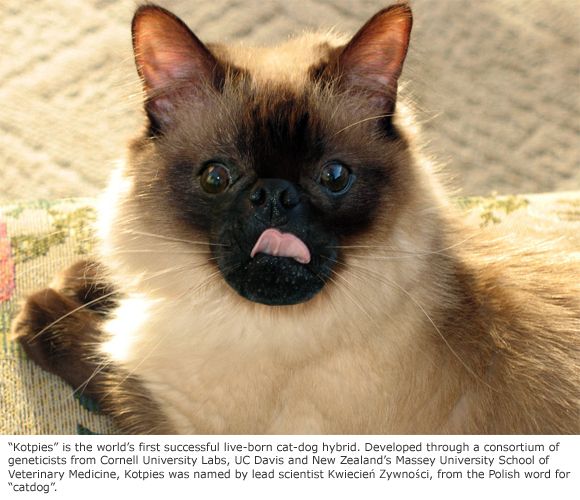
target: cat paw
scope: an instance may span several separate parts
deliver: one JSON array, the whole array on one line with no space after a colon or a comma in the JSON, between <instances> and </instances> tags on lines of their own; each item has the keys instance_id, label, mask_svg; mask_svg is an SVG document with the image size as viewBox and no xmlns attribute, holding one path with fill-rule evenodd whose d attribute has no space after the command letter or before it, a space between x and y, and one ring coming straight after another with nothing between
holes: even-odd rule
<instances>
[{"instance_id":1,"label":"cat paw","mask_svg":"<svg viewBox=\"0 0 580 500\"><path fill-rule=\"evenodd\" d=\"M20 312L13 322L12 333L23 349L28 357L44 369L59 376L75 388L85 383L96 368L88 347L98 334L97 323L94 312L87 309L77 301L51 288L47 288L29 296Z\"/></svg>"}]
</instances>

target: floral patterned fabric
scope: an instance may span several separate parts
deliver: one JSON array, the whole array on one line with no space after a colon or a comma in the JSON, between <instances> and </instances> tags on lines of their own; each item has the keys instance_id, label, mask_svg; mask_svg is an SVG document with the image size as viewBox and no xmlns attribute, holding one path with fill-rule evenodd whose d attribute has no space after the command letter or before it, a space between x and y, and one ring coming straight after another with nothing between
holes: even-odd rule
<instances>
[{"instance_id":1,"label":"floral patterned fabric","mask_svg":"<svg viewBox=\"0 0 580 500\"><path fill-rule=\"evenodd\" d=\"M94 201L83 199L49 201L15 204L0 209L0 406L2 414L0 421L0 434L62 434L115 433L115 427L107 417L98 414L96 405L92 401L74 394L72 389L57 377L45 372L26 358L17 343L10 339L10 324L22 300L30 293L49 284L56 274L79 258L91 254L94 240L92 225L95 219ZM525 233L545 241L554 241L571 253L580 254L580 192L522 196L461 198L457 200L459 207L465 211L467 222L486 230L496 226L518 235L524 228Z\"/></svg>"},{"instance_id":2,"label":"floral patterned fabric","mask_svg":"<svg viewBox=\"0 0 580 500\"><path fill-rule=\"evenodd\" d=\"M89 399L74 394L71 388L57 377L45 372L26 358L19 345L11 340L9 333L11 321L23 299L33 291L47 286L56 274L79 258L90 253L93 241L92 225L95 218L93 203L89 200L62 200L53 202L39 201L0 208L0 340L1 344L0 377L0 405L1 411L0 434L60 434L115 433L114 426L108 418L98 414L96 405Z\"/></svg>"}]
</instances>

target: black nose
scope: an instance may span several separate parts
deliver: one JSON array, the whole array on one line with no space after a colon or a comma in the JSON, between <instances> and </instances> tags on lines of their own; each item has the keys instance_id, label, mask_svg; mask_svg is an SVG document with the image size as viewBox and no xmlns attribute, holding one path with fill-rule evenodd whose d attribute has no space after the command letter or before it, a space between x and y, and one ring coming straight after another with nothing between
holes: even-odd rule
<instances>
[{"instance_id":1,"label":"black nose","mask_svg":"<svg viewBox=\"0 0 580 500\"><path fill-rule=\"evenodd\" d=\"M282 224L287 222L289 213L300 204L300 195L296 185L288 181L281 179L259 179L250 194L250 201L256 211L256 215L265 222L275 224Z\"/></svg>"}]
</instances>

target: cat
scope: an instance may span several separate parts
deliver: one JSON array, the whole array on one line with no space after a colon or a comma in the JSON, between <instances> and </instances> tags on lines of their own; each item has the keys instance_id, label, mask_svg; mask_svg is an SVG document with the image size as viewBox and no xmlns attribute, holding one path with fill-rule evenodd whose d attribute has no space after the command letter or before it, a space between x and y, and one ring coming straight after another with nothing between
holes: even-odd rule
<instances>
[{"instance_id":1,"label":"cat","mask_svg":"<svg viewBox=\"0 0 580 500\"><path fill-rule=\"evenodd\" d=\"M142 134L130 144L126 163L114 176L99 212L99 251L97 259L79 262L63 273L51 287L29 296L12 329L30 358L96 399L126 433L245 433L294 434L577 433L580 429L580 300L577 262L550 254L511 250L485 233L464 226L432 166L418 151L414 125L397 89L410 38L413 17L409 5L402 2L379 11L351 38L331 33L310 33L269 49L202 43L177 16L158 6L138 7L132 25L136 67L144 85L146 124Z\"/></svg>"}]
</instances>

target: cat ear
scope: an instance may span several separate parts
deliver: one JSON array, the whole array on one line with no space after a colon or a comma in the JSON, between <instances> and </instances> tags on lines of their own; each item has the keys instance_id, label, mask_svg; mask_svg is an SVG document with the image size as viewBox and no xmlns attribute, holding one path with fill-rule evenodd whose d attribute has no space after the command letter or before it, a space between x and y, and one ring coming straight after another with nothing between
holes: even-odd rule
<instances>
[{"instance_id":1,"label":"cat ear","mask_svg":"<svg viewBox=\"0 0 580 500\"><path fill-rule=\"evenodd\" d=\"M340 54L338 60L341 82L348 87L366 93L383 106L394 108L397 89L397 82L400 75L407 52L412 24L412 13L410 7L405 4L398 4L379 11L361 28L344 48Z\"/></svg>"},{"instance_id":2,"label":"cat ear","mask_svg":"<svg viewBox=\"0 0 580 500\"><path fill-rule=\"evenodd\" d=\"M146 96L146 110L154 127L162 127L171 123L176 99L185 93L200 94L200 90L208 84L218 85L224 75L218 62L208 49L180 19L170 12L160 7L152 5L146 5L137 9L132 22L133 46L138 73L142 80Z\"/></svg>"}]
</instances>

